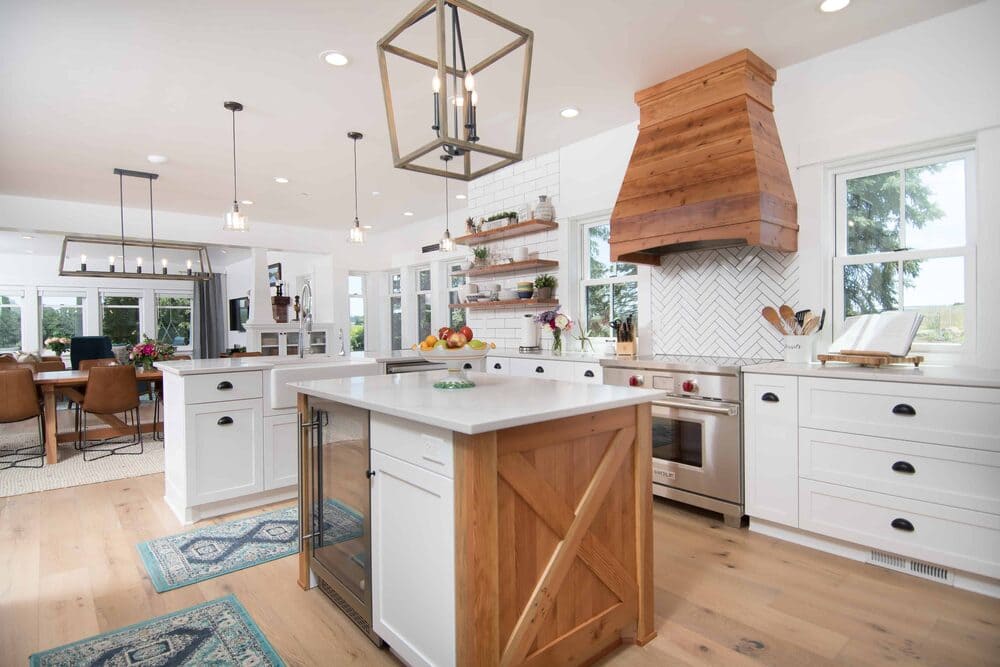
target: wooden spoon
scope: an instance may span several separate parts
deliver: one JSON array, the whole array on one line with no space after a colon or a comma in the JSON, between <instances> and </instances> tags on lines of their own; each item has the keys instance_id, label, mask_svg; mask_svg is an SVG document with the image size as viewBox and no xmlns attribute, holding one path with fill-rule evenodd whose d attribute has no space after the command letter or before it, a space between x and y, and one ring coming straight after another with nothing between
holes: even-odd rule
<instances>
[{"instance_id":1,"label":"wooden spoon","mask_svg":"<svg viewBox=\"0 0 1000 667\"><path fill-rule=\"evenodd\" d=\"M809 315L804 322L802 329L802 335L809 335L815 332L820 323L820 317L813 315Z\"/></svg>"},{"instance_id":2,"label":"wooden spoon","mask_svg":"<svg viewBox=\"0 0 1000 667\"><path fill-rule=\"evenodd\" d=\"M795 318L795 312L791 307L786 304L782 304L779 308L778 311L787 328L794 336L798 331L798 324Z\"/></svg>"},{"instance_id":3,"label":"wooden spoon","mask_svg":"<svg viewBox=\"0 0 1000 667\"><path fill-rule=\"evenodd\" d=\"M783 335L788 335L784 324L778 312L772 306L765 306L761 312L766 321L768 322Z\"/></svg>"}]
</instances>

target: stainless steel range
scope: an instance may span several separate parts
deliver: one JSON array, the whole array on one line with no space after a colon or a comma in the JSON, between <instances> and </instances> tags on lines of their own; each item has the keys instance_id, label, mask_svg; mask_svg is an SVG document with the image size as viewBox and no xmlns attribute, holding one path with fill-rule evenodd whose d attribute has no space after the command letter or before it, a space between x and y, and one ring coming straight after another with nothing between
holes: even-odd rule
<instances>
[{"instance_id":1,"label":"stainless steel range","mask_svg":"<svg viewBox=\"0 0 1000 667\"><path fill-rule=\"evenodd\" d=\"M744 511L742 457L741 396L741 366L765 362L770 360L683 356L655 355L636 359L604 360L604 384L659 389L668 392L668 398L652 403L653 494L721 513L727 525L739 527Z\"/></svg>"}]
</instances>

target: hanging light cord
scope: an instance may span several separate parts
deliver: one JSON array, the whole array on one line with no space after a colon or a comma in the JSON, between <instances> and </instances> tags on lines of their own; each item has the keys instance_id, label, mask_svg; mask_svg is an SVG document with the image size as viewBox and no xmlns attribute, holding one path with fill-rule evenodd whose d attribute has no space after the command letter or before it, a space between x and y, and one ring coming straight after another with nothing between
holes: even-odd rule
<instances>
[{"instance_id":1,"label":"hanging light cord","mask_svg":"<svg viewBox=\"0 0 1000 667\"><path fill-rule=\"evenodd\" d=\"M154 229L153 206L153 190L152 185L153 181L151 177L149 180L149 195L150 217L150 228L151 250L151 262L155 270L155 264L156 260L155 253L155 240Z\"/></svg>"},{"instance_id":2,"label":"hanging light cord","mask_svg":"<svg viewBox=\"0 0 1000 667\"><path fill-rule=\"evenodd\" d=\"M355 214L355 226L359 226L358 211L358 181L357 158L357 137L353 139L354 146L354 192Z\"/></svg>"},{"instance_id":3,"label":"hanging light cord","mask_svg":"<svg viewBox=\"0 0 1000 667\"><path fill-rule=\"evenodd\" d=\"M232 126L233 148L233 166L234 188L234 206L237 206L237 168L236 145L235 122L235 117L236 109L231 110L232 116Z\"/></svg>"},{"instance_id":4,"label":"hanging light cord","mask_svg":"<svg viewBox=\"0 0 1000 667\"><path fill-rule=\"evenodd\" d=\"M125 240L124 217L123 183L123 174L119 172L120 182L120 210L121 232L122 267L123 272L124 270L125 256Z\"/></svg>"},{"instance_id":5,"label":"hanging light cord","mask_svg":"<svg viewBox=\"0 0 1000 667\"><path fill-rule=\"evenodd\" d=\"M448 165L448 161L445 161L445 170L446 174L445 179L446 208L446 234L450 237L449 214L449 202L450 204L449 195L449 188Z\"/></svg>"}]
</instances>

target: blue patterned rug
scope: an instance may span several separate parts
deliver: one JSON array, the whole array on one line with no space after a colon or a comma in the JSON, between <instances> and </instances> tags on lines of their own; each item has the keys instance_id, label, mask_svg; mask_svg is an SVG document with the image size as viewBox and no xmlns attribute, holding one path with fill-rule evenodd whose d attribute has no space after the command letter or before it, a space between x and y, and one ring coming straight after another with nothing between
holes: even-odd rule
<instances>
[{"instance_id":1,"label":"blue patterned rug","mask_svg":"<svg viewBox=\"0 0 1000 667\"><path fill-rule=\"evenodd\" d=\"M164 592L298 553L299 547L298 510L293 507L224 523L202 527L185 533L151 540L137 545L140 556L157 592ZM332 544L363 536L363 520L359 513L329 498L325 503L323 515L323 544Z\"/></svg>"},{"instance_id":2,"label":"blue patterned rug","mask_svg":"<svg viewBox=\"0 0 1000 667\"><path fill-rule=\"evenodd\" d=\"M58 667L138 665L157 667L194 665L283 666L283 662L239 601L231 595L183 610L32 655L29 660L30 667Z\"/></svg>"}]
</instances>

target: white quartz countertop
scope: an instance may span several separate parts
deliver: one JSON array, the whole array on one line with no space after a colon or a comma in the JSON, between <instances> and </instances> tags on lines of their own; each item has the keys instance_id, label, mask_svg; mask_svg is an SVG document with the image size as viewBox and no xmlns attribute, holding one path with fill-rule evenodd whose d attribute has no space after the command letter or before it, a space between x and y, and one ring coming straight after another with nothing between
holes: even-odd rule
<instances>
[{"instance_id":1,"label":"white quartz countertop","mask_svg":"<svg viewBox=\"0 0 1000 667\"><path fill-rule=\"evenodd\" d=\"M489 351L488 356L492 357L513 358L520 358L561 361L593 363L600 363L602 359L613 359L615 355L607 355L591 352L565 351L560 354L556 354L548 350L544 350L536 352L521 352L516 348L502 349L504 348L497 348Z\"/></svg>"},{"instance_id":2,"label":"white quartz countertop","mask_svg":"<svg viewBox=\"0 0 1000 667\"><path fill-rule=\"evenodd\" d=\"M866 368L850 364L832 362L822 365L818 362L805 363L772 362L764 364L745 366L741 369L745 373L757 373L811 377L917 383L973 387L1000 388L1000 370L966 366L937 366L924 364L916 368L911 365L893 365L880 368Z\"/></svg>"},{"instance_id":3,"label":"white quartz countertop","mask_svg":"<svg viewBox=\"0 0 1000 667\"><path fill-rule=\"evenodd\" d=\"M218 359L203 359L157 362L153 365L163 372L179 376L268 370L277 367L309 366L318 365L336 366L351 365L365 365L377 363L376 359L361 357L345 357L325 355L308 355L303 358L295 357L249 357Z\"/></svg>"},{"instance_id":4,"label":"white quartz countertop","mask_svg":"<svg viewBox=\"0 0 1000 667\"><path fill-rule=\"evenodd\" d=\"M434 382L447 376L446 370L422 373L307 381L290 384L302 393L466 434L475 434L644 403L665 396L665 392L613 386L565 382L479 373L467 374L476 384L475 388L454 390L434 389Z\"/></svg>"}]
</instances>

